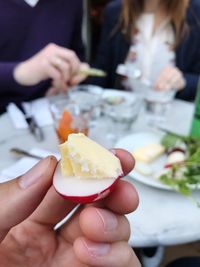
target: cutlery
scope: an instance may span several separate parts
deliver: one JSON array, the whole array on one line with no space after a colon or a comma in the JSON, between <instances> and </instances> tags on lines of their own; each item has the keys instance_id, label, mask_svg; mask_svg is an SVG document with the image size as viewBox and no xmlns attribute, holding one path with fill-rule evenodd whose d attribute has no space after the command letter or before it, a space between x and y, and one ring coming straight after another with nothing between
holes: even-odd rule
<instances>
[{"instance_id":1,"label":"cutlery","mask_svg":"<svg viewBox=\"0 0 200 267\"><path fill-rule=\"evenodd\" d=\"M34 117L31 113L32 112L27 112L27 111L24 107L23 105L18 105L19 109L23 112L26 122L27 122L30 133L34 136L37 141L40 142L44 140L44 134L41 128L37 123Z\"/></svg>"},{"instance_id":2,"label":"cutlery","mask_svg":"<svg viewBox=\"0 0 200 267\"><path fill-rule=\"evenodd\" d=\"M54 230L56 231L60 228L65 224L71 220L74 215L81 209L83 208L83 204L77 204L66 217L57 224L55 225Z\"/></svg>"},{"instance_id":3,"label":"cutlery","mask_svg":"<svg viewBox=\"0 0 200 267\"><path fill-rule=\"evenodd\" d=\"M30 130L31 134L33 134L36 139L36 140L40 142L44 140L44 134L42 130L38 125L36 121L33 116L29 116L31 117L27 117L25 118L27 122L29 127L29 132Z\"/></svg>"},{"instance_id":4,"label":"cutlery","mask_svg":"<svg viewBox=\"0 0 200 267\"><path fill-rule=\"evenodd\" d=\"M18 148L11 148L10 151L12 153L19 156L24 156L31 157L36 159L40 159L39 160L43 158L43 157L35 155L22 149Z\"/></svg>"}]
</instances>

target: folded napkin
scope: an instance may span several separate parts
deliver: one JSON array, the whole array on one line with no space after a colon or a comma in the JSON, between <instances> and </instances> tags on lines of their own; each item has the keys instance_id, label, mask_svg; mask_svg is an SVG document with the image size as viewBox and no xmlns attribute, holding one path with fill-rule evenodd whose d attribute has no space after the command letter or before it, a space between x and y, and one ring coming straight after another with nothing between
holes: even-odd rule
<instances>
[{"instance_id":1,"label":"folded napkin","mask_svg":"<svg viewBox=\"0 0 200 267\"><path fill-rule=\"evenodd\" d=\"M48 100L45 98L41 98L30 102L24 102L23 105L24 109L26 113L32 115L37 123L39 127L47 126L53 124L53 121L49 108ZM10 103L7 107L7 111L9 116L10 117L13 124L16 129L24 129L28 128L28 125L25 119L25 115L24 114L14 103Z\"/></svg>"},{"instance_id":2,"label":"folded napkin","mask_svg":"<svg viewBox=\"0 0 200 267\"><path fill-rule=\"evenodd\" d=\"M35 165L39 160L34 158L28 157L23 157L15 163L9 167L3 170L0 174L0 183L2 183L13 179L23 174ZM45 150L37 148L34 148L30 150L31 155L32 154L38 156L42 158L46 157L50 155L54 155L58 160L60 159L60 155L57 153L53 153L50 151Z\"/></svg>"}]
</instances>

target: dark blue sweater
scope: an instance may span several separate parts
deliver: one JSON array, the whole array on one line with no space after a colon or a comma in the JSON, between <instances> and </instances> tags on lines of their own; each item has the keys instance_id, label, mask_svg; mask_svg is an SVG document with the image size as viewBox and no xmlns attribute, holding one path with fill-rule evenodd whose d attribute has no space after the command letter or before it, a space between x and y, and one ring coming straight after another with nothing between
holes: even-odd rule
<instances>
[{"instance_id":1,"label":"dark blue sweater","mask_svg":"<svg viewBox=\"0 0 200 267\"><path fill-rule=\"evenodd\" d=\"M116 26L118 21L121 8L121 1L117 0L110 3L106 8L104 14L104 20L101 39L96 61L95 66L106 71L108 74L105 79L96 79L98 78L89 81L107 88L117 88L116 77L115 70L116 72L117 65L124 62L130 47L130 43L127 42L124 36L121 32L117 32L111 36L111 33ZM191 0L187 13L187 22L189 26L189 32L184 38L181 43L178 47L176 51L176 64L178 68L182 71L186 80L186 85L185 89L178 93L177 97L187 100L192 100L195 98L196 90L200 72L200 0Z\"/></svg>"},{"instance_id":2,"label":"dark blue sweater","mask_svg":"<svg viewBox=\"0 0 200 267\"><path fill-rule=\"evenodd\" d=\"M18 63L29 58L50 43L54 43L58 45L66 47L75 51L82 60L83 56L83 48L81 38L82 16L82 0L40 0L34 8L30 7L24 0L0 0L0 113L4 110L6 105L11 101L18 103L24 100L30 100L42 96L48 88L50 82L48 81L43 82L35 86L21 86L14 81L13 74L13 70Z\"/></svg>"}]
</instances>

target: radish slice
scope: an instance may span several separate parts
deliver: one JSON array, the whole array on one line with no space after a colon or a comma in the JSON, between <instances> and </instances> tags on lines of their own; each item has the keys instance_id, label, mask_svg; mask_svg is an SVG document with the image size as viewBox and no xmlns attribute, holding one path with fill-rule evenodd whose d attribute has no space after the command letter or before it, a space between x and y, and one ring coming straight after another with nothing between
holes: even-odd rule
<instances>
[{"instance_id":1,"label":"radish slice","mask_svg":"<svg viewBox=\"0 0 200 267\"><path fill-rule=\"evenodd\" d=\"M70 200L76 203L82 203L84 204L93 202L101 199L106 197L114 188L114 186L116 182L122 175L118 177L113 178L109 178L93 179L95 178L81 179L82 178L72 176L70 177L63 176L61 173L61 169L60 162L58 164L54 175L53 184L57 192L66 199Z\"/></svg>"},{"instance_id":2,"label":"radish slice","mask_svg":"<svg viewBox=\"0 0 200 267\"><path fill-rule=\"evenodd\" d=\"M120 160L112 153L80 132L76 134L70 134L67 141L64 144L60 145L61 156L61 160L58 165L54 175L53 183L57 192L65 198L78 203L89 203L100 199L107 196L112 190L117 179L123 175Z\"/></svg>"},{"instance_id":3,"label":"radish slice","mask_svg":"<svg viewBox=\"0 0 200 267\"><path fill-rule=\"evenodd\" d=\"M169 156L168 156L166 165L172 165L177 163L181 163L185 161L186 157L185 153L181 151L177 151L177 150L169 154Z\"/></svg>"}]
</instances>

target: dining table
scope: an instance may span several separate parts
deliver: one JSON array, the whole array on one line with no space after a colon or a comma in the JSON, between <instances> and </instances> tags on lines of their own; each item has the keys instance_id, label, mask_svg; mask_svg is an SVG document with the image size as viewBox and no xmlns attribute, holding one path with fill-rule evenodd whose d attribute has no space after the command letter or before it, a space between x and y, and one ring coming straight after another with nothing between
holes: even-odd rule
<instances>
[{"instance_id":1,"label":"dining table","mask_svg":"<svg viewBox=\"0 0 200 267\"><path fill-rule=\"evenodd\" d=\"M191 199L171 190L167 190L153 187L135 180L128 176L124 178L134 185L139 195L139 205L136 211L127 215L131 229L131 233L129 243L132 247L137 248L159 246L168 246L192 242L200 239L200 208ZM0 160L0 172L18 161L19 157L10 153L10 149L14 147L18 147L29 152L31 148L39 148L58 153L58 141L53 124L42 128L44 135L44 140L39 143L27 129L15 129L7 112L0 116L0 145L1 149ZM188 134L189 132L195 104L176 99L172 104L168 121L164 126L166 131L172 131L179 134ZM134 121L129 133L152 130L152 125L148 124L146 120L145 110L142 108L136 121ZM104 144L103 118L93 126L89 134L94 139ZM115 144L106 140L105 147L115 146ZM200 193L198 190L194 192L195 199L200 199Z\"/></svg>"}]
</instances>

